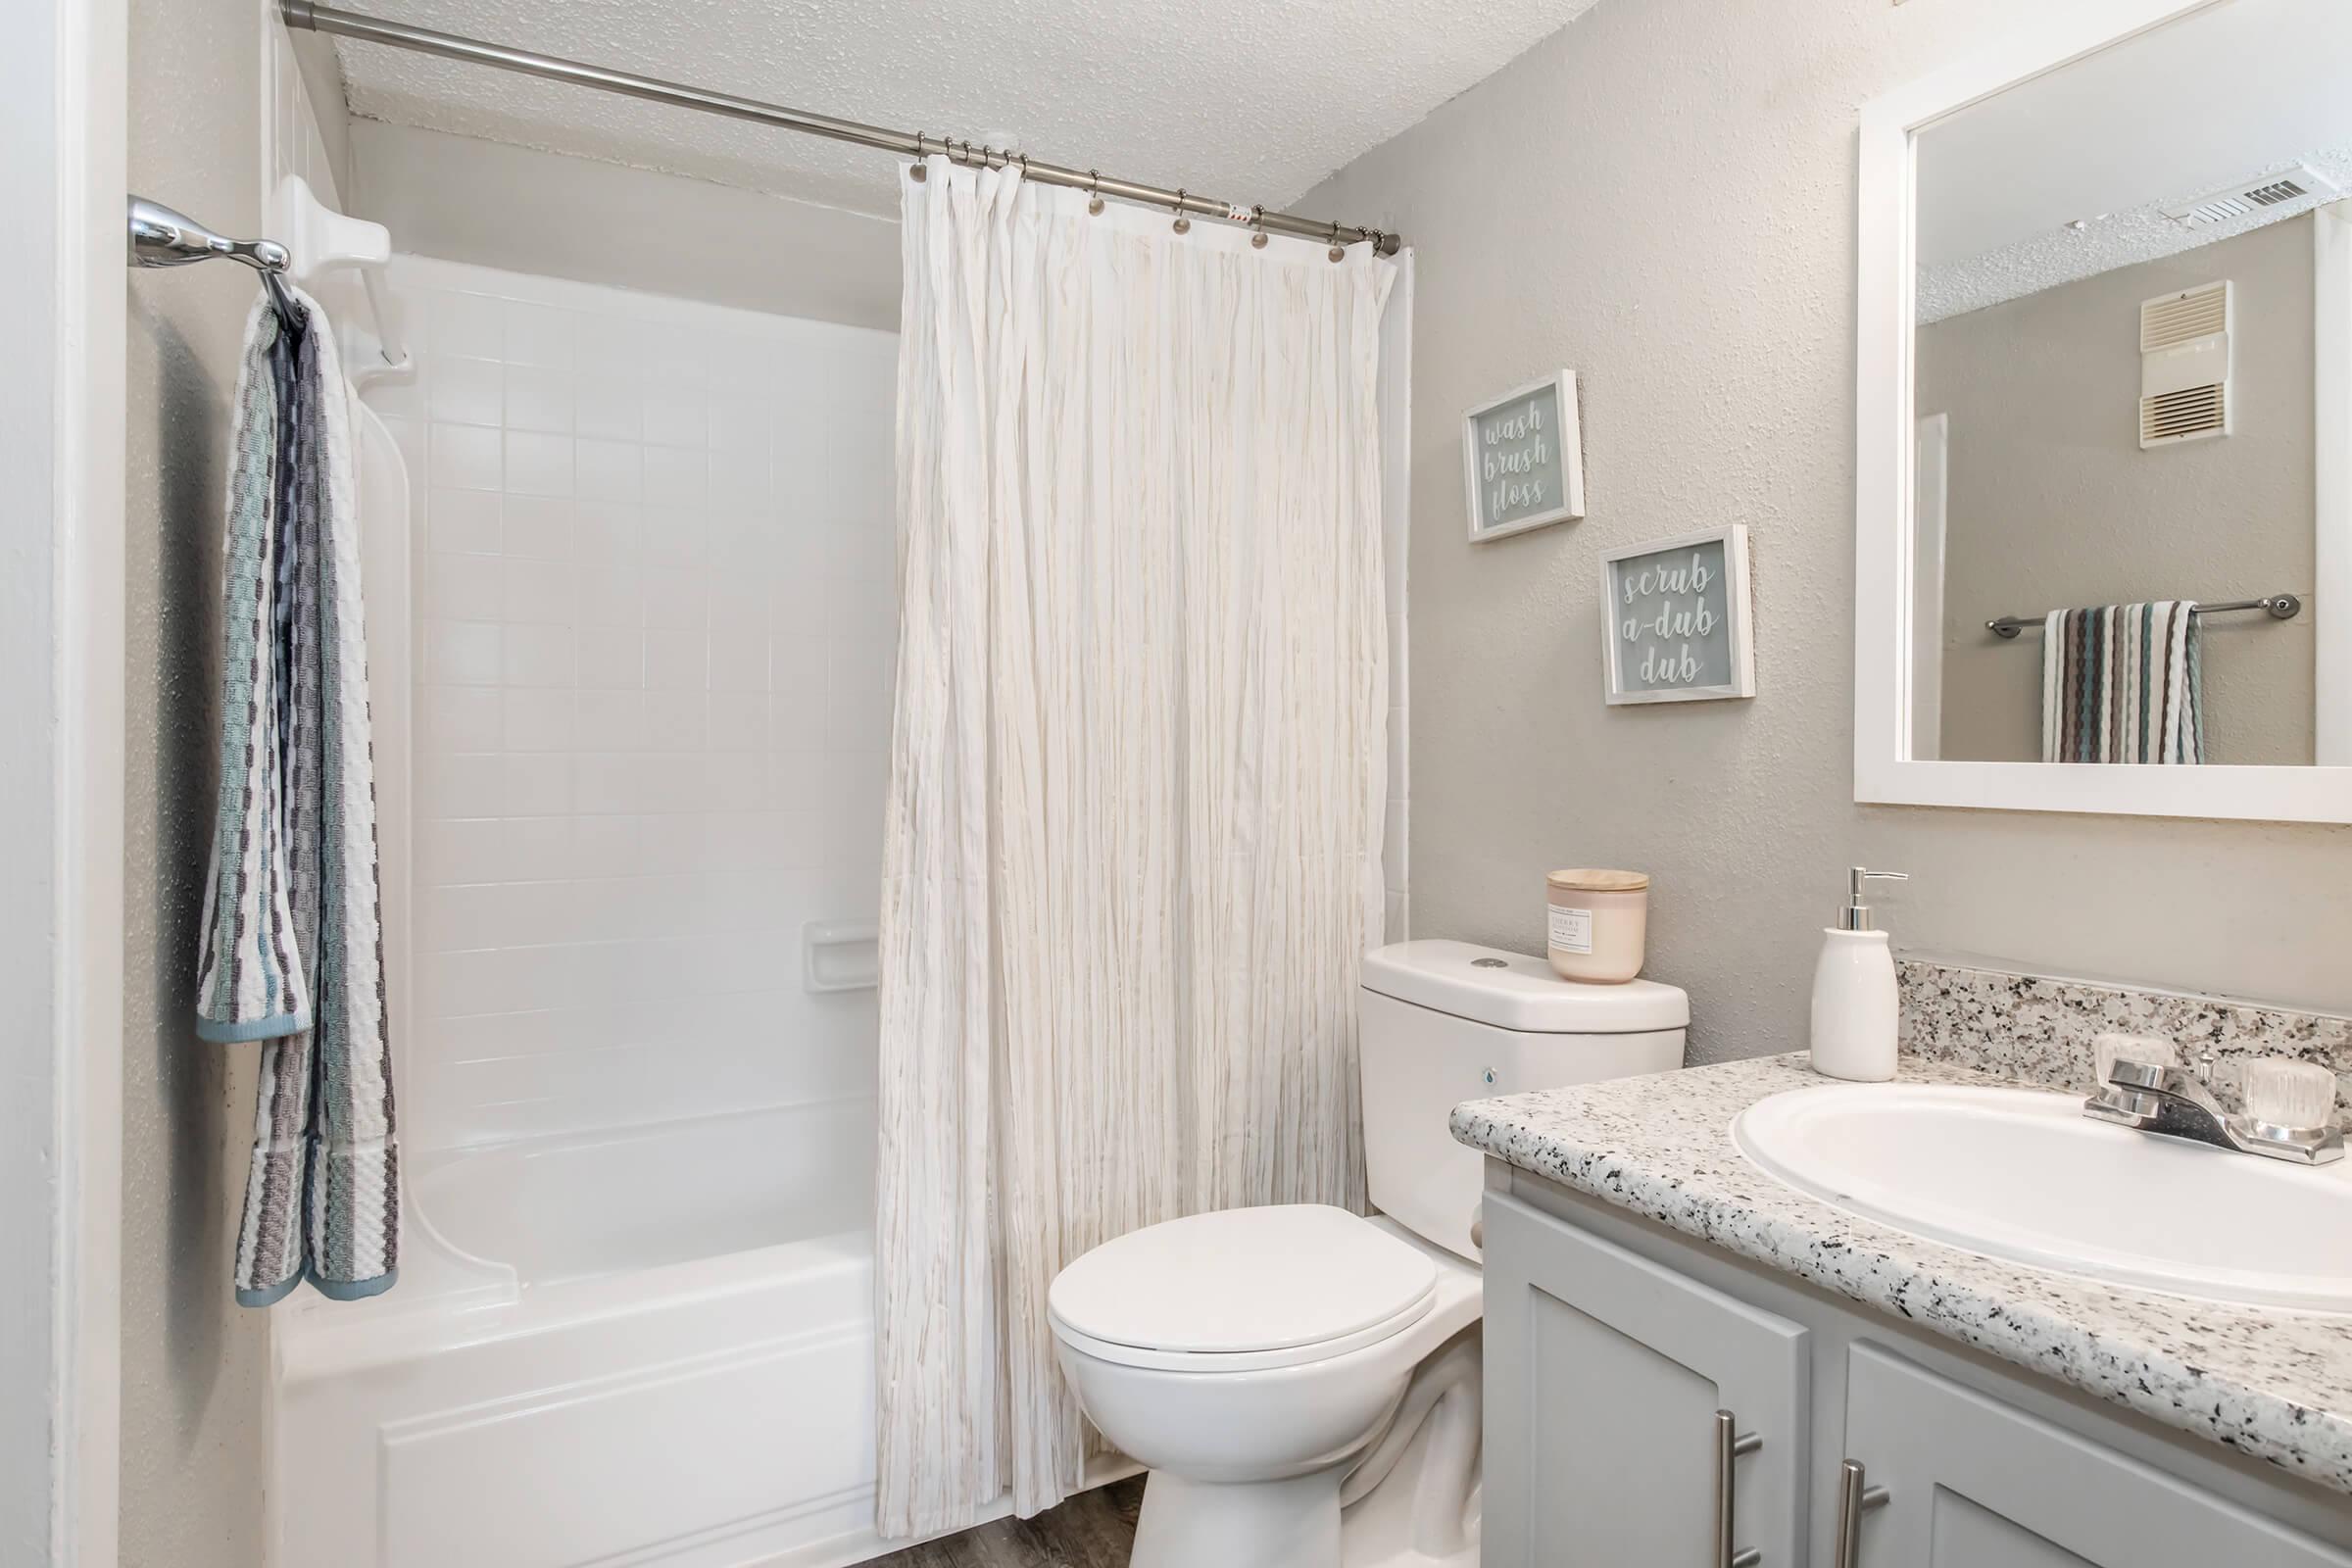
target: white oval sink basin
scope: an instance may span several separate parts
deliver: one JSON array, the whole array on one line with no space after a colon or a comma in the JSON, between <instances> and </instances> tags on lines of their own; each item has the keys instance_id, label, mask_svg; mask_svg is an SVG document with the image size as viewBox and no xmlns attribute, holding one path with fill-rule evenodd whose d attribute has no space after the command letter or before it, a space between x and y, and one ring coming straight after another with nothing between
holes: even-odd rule
<instances>
[{"instance_id":1,"label":"white oval sink basin","mask_svg":"<svg viewBox=\"0 0 2352 1568\"><path fill-rule=\"evenodd\" d=\"M2076 1098L2031 1090L1949 1086L1851 1085L1788 1091L1760 1102L1736 1118L1732 1132L1744 1154L1773 1178L1835 1206L1920 1236L1996 1257L2116 1283L2207 1299L2352 1313L2352 1159L2312 1169L2089 1120Z\"/></svg>"}]
</instances>

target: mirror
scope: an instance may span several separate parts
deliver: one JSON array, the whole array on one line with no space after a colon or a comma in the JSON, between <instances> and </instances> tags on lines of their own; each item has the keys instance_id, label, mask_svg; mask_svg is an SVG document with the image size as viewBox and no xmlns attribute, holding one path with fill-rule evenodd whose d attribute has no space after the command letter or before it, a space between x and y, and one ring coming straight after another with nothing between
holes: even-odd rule
<instances>
[{"instance_id":1,"label":"mirror","mask_svg":"<svg viewBox=\"0 0 2352 1568\"><path fill-rule=\"evenodd\" d=\"M2352 9L2335 0L2238 0L2192 15L1975 104L1918 133L1913 406L1916 430L1913 758L1980 761L2125 761L2312 765L2320 700L2311 630L2318 615L2347 609L2315 596L2316 355L2352 356L2352 344L2315 340L2315 262L2321 230L2352 217ZM2082 615L2049 627L2047 612L2194 601L2198 612Z\"/></svg>"},{"instance_id":2,"label":"mirror","mask_svg":"<svg viewBox=\"0 0 2352 1568\"><path fill-rule=\"evenodd\" d=\"M2352 643L2330 620L2352 611L2352 8L2337 0L2231 0L2195 6L2106 0L1865 112L1862 426L1899 449L1863 458L1857 798L2051 808L2348 819L2352 760ZM2315 785L2279 785L2284 769L2328 776ZM2240 775L2239 786L2192 784L2190 774ZM1867 670L1874 636L1887 667ZM1874 263L1898 273L1874 289Z\"/></svg>"}]
</instances>

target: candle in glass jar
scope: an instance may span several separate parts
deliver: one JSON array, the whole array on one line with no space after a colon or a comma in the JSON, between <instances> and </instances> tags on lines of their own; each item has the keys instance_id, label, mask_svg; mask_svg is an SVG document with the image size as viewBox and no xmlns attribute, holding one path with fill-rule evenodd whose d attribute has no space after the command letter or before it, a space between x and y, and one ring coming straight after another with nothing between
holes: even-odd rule
<instances>
[{"instance_id":1,"label":"candle in glass jar","mask_svg":"<svg viewBox=\"0 0 2352 1568\"><path fill-rule=\"evenodd\" d=\"M1612 869L1578 868L1552 871L1547 876L1548 956L1553 970L1565 979L1587 983L1622 984L1638 977L1644 958L1647 899L1650 879L1646 873Z\"/></svg>"}]
</instances>

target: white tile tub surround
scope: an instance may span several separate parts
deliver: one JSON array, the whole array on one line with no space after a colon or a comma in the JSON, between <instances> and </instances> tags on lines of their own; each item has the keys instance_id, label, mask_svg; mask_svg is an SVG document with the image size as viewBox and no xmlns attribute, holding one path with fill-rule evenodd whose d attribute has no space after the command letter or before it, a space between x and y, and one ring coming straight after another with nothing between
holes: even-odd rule
<instances>
[{"instance_id":1,"label":"white tile tub surround","mask_svg":"<svg viewBox=\"0 0 2352 1568\"><path fill-rule=\"evenodd\" d=\"M874 916L895 641L893 422L895 336L405 256L390 273L420 366L415 383L372 390L416 473L416 957L407 1138L420 1151L872 1092L872 994L808 995L800 983L802 923Z\"/></svg>"}]
</instances>

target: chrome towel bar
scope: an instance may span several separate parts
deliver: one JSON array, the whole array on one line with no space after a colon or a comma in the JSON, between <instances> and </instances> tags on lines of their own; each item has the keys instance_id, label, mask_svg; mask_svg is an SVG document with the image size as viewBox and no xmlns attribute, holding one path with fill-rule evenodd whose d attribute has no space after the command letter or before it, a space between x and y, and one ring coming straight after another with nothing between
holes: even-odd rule
<instances>
[{"instance_id":1,"label":"chrome towel bar","mask_svg":"<svg viewBox=\"0 0 2352 1568\"><path fill-rule=\"evenodd\" d=\"M127 200L129 265L142 268L171 268L221 257L239 262L261 273L275 305L282 315L292 308L282 280L291 261L286 247L268 238L236 240L218 233L173 209L134 194Z\"/></svg>"},{"instance_id":2,"label":"chrome towel bar","mask_svg":"<svg viewBox=\"0 0 2352 1568\"><path fill-rule=\"evenodd\" d=\"M2191 612L2199 614L2259 611L2266 612L2273 619L2285 620L2296 618L2303 607L2303 599L2290 592L2238 601L2198 603ZM2039 628L2044 624L2045 616L2037 615L2029 617L2003 616L1985 621L1985 627L2003 639L2016 639L2023 630Z\"/></svg>"}]
</instances>

